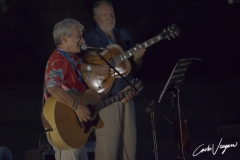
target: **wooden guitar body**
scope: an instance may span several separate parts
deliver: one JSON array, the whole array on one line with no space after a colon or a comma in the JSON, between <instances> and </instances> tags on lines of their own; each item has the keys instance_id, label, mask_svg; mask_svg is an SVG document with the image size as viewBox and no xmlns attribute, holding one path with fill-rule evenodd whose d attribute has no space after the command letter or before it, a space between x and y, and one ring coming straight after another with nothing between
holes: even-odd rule
<instances>
[{"instance_id":1,"label":"wooden guitar body","mask_svg":"<svg viewBox=\"0 0 240 160\"><path fill-rule=\"evenodd\" d=\"M49 138L54 146L60 149L63 149L78 148L84 145L86 142L89 136L90 132L93 128L99 128L103 127L103 122L95 110L92 106L92 104L95 104L101 101L101 99L99 95L95 90L89 88L83 96L79 98L79 101L88 107L91 112L91 115L92 119L86 122L84 122L80 123L74 111L72 110L67 106L57 101L52 97L49 97L46 102L43 111L44 116L51 126L53 130L47 133L48 138Z\"/></svg>"},{"instance_id":2,"label":"wooden guitar body","mask_svg":"<svg viewBox=\"0 0 240 160\"><path fill-rule=\"evenodd\" d=\"M104 93L106 94L111 88L115 77L116 78L120 78L120 76L112 71L113 72L111 72L105 76L100 76L94 73L89 72L85 72L81 75L89 87L96 90L99 93ZM110 50L105 50L100 54L113 66L114 66L117 71L124 76L127 76L131 70L131 65L127 58L126 60L120 61L117 58L125 52L123 50L119 45L115 44L111 44L106 47ZM88 52L82 59L87 62L93 64L99 65L103 64L107 64L98 56L97 56L95 52Z\"/></svg>"},{"instance_id":3,"label":"wooden guitar body","mask_svg":"<svg viewBox=\"0 0 240 160\"><path fill-rule=\"evenodd\" d=\"M179 30L181 29L175 25L172 25L172 26L165 29L158 35L142 43L137 46L132 48L127 51L124 52L122 48L119 45L115 44L111 44L107 46L108 50L104 50L101 54L108 62L114 66L117 71L125 77L129 74L132 68L128 58L132 57L137 50L142 48L146 48L150 46L163 39L167 39L170 40L170 38L174 37L180 33ZM120 76L116 73L113 72L108 74L105 76L99 76L93 73L89 72L83 72L82 76L84 80L90 88L94 89L99 93L101 93L106 94L111 88L113 84L115 78L119 78ZM95 52L88 52L83 58L82 56L83 61L85 61L89 63L97 65L106 64Z\"/></svg>"},{"instance_id":4,"label":"wooden guitar body","mask_svg":"<svg viewBox=\"0 0 240 160\"><path fill-rule=\"evenodd\" d=\"M101 98L97 91L93 89L89 89L85 92L83 96L78 97L78 102L88 107L91 113L91 119L86 122L80 122L75 112L69 107L57 101L53 97L49 97L46 101L43 110L43 114L48 124L49 128L45 129L52 129L46 133L49 139L55 147L64 150L64 149L77 148L82 147L86 142L89 136L91 130L95 128L102 128L104 124L99 115L100 110L118 101L122 100L126 96L124 95L133 89L129 88L111 97L101 101ZM135 88L139 91L143 89L141 81L137 80L132 80L132 83L136 83Z\"/></svg>"}]
</instances>

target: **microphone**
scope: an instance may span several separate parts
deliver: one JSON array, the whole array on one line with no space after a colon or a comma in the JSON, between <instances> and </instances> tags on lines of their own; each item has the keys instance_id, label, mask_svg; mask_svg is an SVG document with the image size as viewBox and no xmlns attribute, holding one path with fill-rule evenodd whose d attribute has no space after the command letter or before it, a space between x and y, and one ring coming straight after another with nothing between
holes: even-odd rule
<instances>
[{"instance_id":1,"label":"microphone","mask_svg":"<svg viewBox=\"0 0 240 160\"><path fill-rule=\"evenodd\" d=\"M240 3L240 0L228 0L228 2L229 4Z\"/></svg>"},{"instance_id":2,"label":"microphone","mask_svg":"<svg viewBox=\"0 0 240 160\"><path fill-rule=\"evenodd\" d=\"M109 48L105 48L98 46L87 46L87 44L81 44L81 49L84 50L90 49L91 50L106 50Z\"/></svg>"}]
</instances>

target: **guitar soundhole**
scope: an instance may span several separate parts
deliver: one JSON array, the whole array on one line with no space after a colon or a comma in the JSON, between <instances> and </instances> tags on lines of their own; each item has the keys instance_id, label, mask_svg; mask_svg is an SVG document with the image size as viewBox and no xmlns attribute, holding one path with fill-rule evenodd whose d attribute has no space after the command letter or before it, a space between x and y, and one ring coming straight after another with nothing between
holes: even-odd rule
<instances>
[{"instance_id":1,"label":"guitar soundhole","mask_svg":"<svg viewBox=\"0 0 240 160\"><path fill-rule=\"evenodd\" d=\"M91 119L86 122L84 122L85 129L84 133L85 133L89 132L92 127L97 126L97 124L99 120L100 119L98 114L97 114L95 109L93 105L90 104L86 106L88 107L88 108L91 113Z\"/></svg>"},{"instance_id":2,"label":"guitar soundhole","mask_svg":"<svg viewBox=\"0 0 240 160\"><path fill-rule=\"evenodd\" d=\"M91 113L91 115L90 115L92 119L91 120L95 119L96 115L96 111L93 105L89 104L91 105L87 105L88 108Z\"/></svg>"}]
</instances>

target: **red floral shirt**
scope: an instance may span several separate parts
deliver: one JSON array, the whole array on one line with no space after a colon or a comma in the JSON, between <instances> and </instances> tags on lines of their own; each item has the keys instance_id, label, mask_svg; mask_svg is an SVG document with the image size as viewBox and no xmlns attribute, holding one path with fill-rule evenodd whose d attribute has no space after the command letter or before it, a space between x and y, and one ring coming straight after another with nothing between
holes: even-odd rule
<instances>
[{"instance_id":1,"label":"red floral shirt","mask_svg":"<svg viewBox=\"0 0 240 160\"><path fill-rule=\"evenodd\" d=\"M44 92L44 96L46 100L50 95L46 90L48 88L55 86L59 86L63 89L68 92L78 93L78 92L86 89L83 82L82 83L82 79L80 71L81 63L82 63L81 59L76 56L77 55L72 55L58 48L54 50L47 63L46 69L45 71Z\"/></svg>"}]
</instances>

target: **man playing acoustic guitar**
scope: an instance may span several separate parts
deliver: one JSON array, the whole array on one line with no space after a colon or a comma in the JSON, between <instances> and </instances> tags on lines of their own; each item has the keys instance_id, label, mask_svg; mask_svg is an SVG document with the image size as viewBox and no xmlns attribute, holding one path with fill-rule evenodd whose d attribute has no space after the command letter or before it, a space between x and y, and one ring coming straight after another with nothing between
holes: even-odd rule
<instances>
[{"instance_id":1,"label":"man playing acoustic guitar","mask_svg":"<svg viewBox=\"0 0 240 160\"><path fill-rule=\"evenodd\" d=\"M78 148L63 149L56 147L58 141L54 142L50 138L54 138L55 134L49 134L51 133L60 132L59 126L64 123L67 119L64 118L68 112L72 115L76 114L78 120L77 121L79 125L78 129L85 128L81 125L83 124L92 118L90 109L77 98L85 94L86 87L82 80L81 71L87 71L87 64L82 63L81 59L76 56L76 53L80 52L81 45L85 42L82 36L83 31L84 27L77 21L73 19L65 19L58 23L54 25L53 36L56 48L51 55L47 63L45 72L44 91L44 97L46 101L43 111L43 123L45 128L48 129L47 124L51 124L52 128L50 127L51 131L47 133L49 142L52 144L55 151L55 156L56 160L88 160L87 154L84 147ZM52 116L47 117L50 111L52 111L48 110L55 107L48 107L48 109L46 105L52 97L60 104L60 106L56 106ZM61 113L59 125L53 126L53 123L50 123L51 118L54 116L58 116L59 110L64 105L63 109L67 112L65 113ZM127 102L135 94L131 92L125 95L125 98L122 99L122 102ZM67 133L71 132L71 124L66 125L69 129L65 131ZM57 122L57 118L52 122ZM73 137L66 137L69 138L75 138ZM60 143L59 146L63 146ZM74 120L77 119L73 117Z\"/></svg>"},{"instance_id":2,"label":"man playing acoustic guitar","mask_svg":"<svg viewBox=\"0 0 240 160\"><path fill-rule=\"evenodd\" d=\"M128 101L130 102L124 104L116 102L107 108L103 109L100 113L100 117L101 117L104 123L104 127L100 129L95 129L96 137L96 141L95 160L135 160L136 148L136 142L137 134L136 136L135 112L135 108L133 100ZM132 34L129 30L123 28L119 28L115 27L115 23L116 23L114 11L112 4L106 1L98 1L94 3L93 11L93 15L95 20L97 24L90 29L87 33L83 35L87 45L92 46L97 46L106 47L111 44L117 44L121 46L124 51L136 46L135 40ZM129 74L125 75L125 78L130 81L133 77L132 72L132 68L135 70L139 69L142 64L142 57L147 49L142 48L136 50L132 59L129 59L131 63L130 68ZM109 88L106 94L110 96L113 95L124 88L128 85L124 79L120 78L116 78L113 76L105 79L115 78L112 84L108 84L105 80L102 84ZM113 73L109 73L109 66L105 64L100 64L94 63L90 59L89 64L89 71L83 74L89 74L90 80L86 79L86 83L96 81L91 81L92 68L98 67L99 71L104 76ZM81 53L80 54L84 60L88 60L89 52L85 54ZM105 93L101 91L104 87L98 85L96 89L100 89L100 93ZM111 52L109 57L115 53ZM129 63L128 59L126 63ZM94 53L91 55L95 55Z\"/></svg>"}]
</instances>

